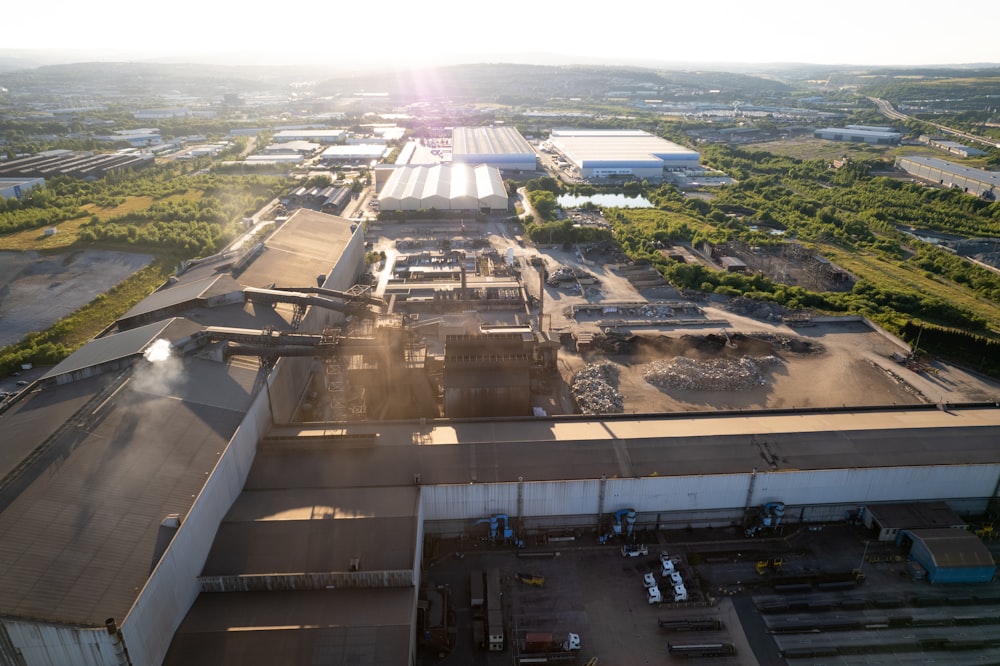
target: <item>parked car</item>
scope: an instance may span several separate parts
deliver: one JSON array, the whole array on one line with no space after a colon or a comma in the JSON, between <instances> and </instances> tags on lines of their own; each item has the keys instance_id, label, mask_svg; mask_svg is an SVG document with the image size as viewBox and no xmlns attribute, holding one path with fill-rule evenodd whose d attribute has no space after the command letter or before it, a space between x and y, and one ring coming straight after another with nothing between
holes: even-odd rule
<instances>
[{"instance_id":1,"label":"parked car","mask_svg":"<svg viewBox=\"0 0 1000 666\"><path fill-rule=\"evenodd\" d=\"M648 572L643 575L643 583L645 588L650 588L657 587L657 582L653 573L652 572Z\"/></svg>"},{"instance_id":2,"label":"parked car","mask_svg":"<svg viewBox=\"0 0 1000 666\"><path fill-rule=\"evenodd\" d=\"M629 557L648 556L648 548L644 545L641 544L637 545L631 545L627 544L622 546L621 553L623 557Z\"/></svg>"}]
</instances>

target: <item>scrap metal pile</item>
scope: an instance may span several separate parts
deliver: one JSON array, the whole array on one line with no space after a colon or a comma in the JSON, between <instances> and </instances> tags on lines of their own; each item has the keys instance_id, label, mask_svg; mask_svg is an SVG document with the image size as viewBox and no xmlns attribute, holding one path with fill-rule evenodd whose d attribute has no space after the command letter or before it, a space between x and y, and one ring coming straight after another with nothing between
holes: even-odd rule
<instances>
[{"instance_id":1,"label":"scrap metal pile","mask_svg":"<svg viewBox=\"0 0 1000 666\"><path fill-rule=\"evenodd\" d=\"M677 357L669 361L655 361L647 365L643 373L643 378L649 383L661 389L674 389L724 391L741 391L750 390L766 383L764 371L783 362L779 357L770 355L761 357L741 357L737 359L723 358L704 360L698 360L685 357Z\"/></svg>"},{"instance_id":2,"label":"scrap metal pile","mask_svg":"<svg viewBox=\"0 0 1000 666\"><path fill-rule=\"evenodd\" d=\"M607 362L591 363L574 374L571 389L572 395L581 413L586 414L608 414L623 413L624 409L623 398L615 386L618 379L618 370L614 364Z\"/></svg>"}]
</instances>

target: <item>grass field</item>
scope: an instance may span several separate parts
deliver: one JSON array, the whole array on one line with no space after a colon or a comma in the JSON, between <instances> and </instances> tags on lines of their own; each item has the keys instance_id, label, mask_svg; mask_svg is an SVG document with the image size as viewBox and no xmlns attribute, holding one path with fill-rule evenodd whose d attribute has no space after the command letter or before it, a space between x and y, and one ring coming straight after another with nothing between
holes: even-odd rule
<instances>
[{"instance_id":1,"label":"grass field","mask_svg":"<svg viewBox=\"0 0 1000 666\"><path fill-rule=\"evenodd\" d=\"M89 221L90 217L82 217L60 223L51 227L57 229L55 234L47 236L44 229L33 229L0 236L0 250L30 251L34 250L40 251L64 249L76 242L80 227Z\"/></svg>"},{"instance_id":2,"label":"grass field","mask_svg":"<svg viewBox=\"0 0 1000 666\"><path fill-rule=\"evenodd\" d=\"M761 150L775 154L803 160L818 160L830 161L847 157L857 160L867 160L882 159L892 161L900 155L911 156L936 157L974 168L983 168L985 158L962 158L929 146L908 144L899 146L880 146L856 143L832 141L807 137L800 137L775 141L749 144L748 149Z\"/></svg>"},{"instance_id":3,"label":"grass field","mask_svg":"<svg viewBox=\"0 0 1000 666\"><path fill-rule=\"evenodd\" d=\"M45 235L45 229L31 229L0 236L0 250L27 251L43 251L64 249L76 242L81 226L90 221L93 215L103 222L132 212L145 210L156 201L167 202L199 201L203 193L199 190L190 190L184 194L174 195L157 200L150 196L129 196L121 205L110 207L99 207L93 204L87 204L81 207L88 216L65 221L47 228L56 228L56 234Z\"/></svg>"},{"instance_id":4,"label":"grass field","mask_svg":"<svg viewBox=\"0 0 1000 666\"><path fill-rule=\"evenodd\" d=\"M847 253L842 250L824 245L821 252L835 263L858 277L863 278L876 285L889 287L896 290L929 295L962 308L986 320L991 329L1000 331L1000 307L963 287L940 279L932 279L919 272L865 253Z\"/></svg>"}]
</instances>

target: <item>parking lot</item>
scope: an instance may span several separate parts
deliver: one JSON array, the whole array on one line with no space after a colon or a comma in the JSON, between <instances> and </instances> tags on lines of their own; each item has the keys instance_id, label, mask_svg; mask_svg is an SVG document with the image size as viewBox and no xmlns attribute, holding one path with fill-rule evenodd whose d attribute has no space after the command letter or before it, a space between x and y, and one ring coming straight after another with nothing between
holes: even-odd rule
<instances>
[{"instance_id":1,"label":"parking lot","mask_svg":"<svg viewBox=\"0 0 1000 666\"><path fill-rule=\"evenodd\" d=\"M760 540L745 538L732 528L641 532L649 554L623 558L620 543L597 545L591 535L574 536L571 541L552 543L531 542L522 550L477 539L436 543L440 557L427 569L426 579L451 588L457 618L456 648L442 659L430 657L424 663L459 664L516 664L517 643L528 633L545 632L560 640L570 633L579 634L581 646L575 662L582 664L597 656L600 666L690 662L668 652L668 644L730 644L736 654L715 658L710 663L751 665L804 664L824 663L841 665L923 663L948 664L988 664L1000 661L1000 648L961 652L943 649L943 640L1000 640L1000 622L994 615L1000 596L1000 584L933 585L908 575L904 557L892 544L875 542L860 526L837 524L809 529L795 527ZM502 653L489 653L472 646L469 573L493 567L500 569L507 645ZM665 592L670 586L661 573L661 552L669 553L691 594L688 602L649 604L643 579L650 572ZM814 583L796 592L780 592L782 581L810 579ZM793 655L823 648L842 652L822 658ZM545 578L542 587L518 581L518 572ZM710 627L685 630L684 624Z\"/></svg>"}]
</instances>

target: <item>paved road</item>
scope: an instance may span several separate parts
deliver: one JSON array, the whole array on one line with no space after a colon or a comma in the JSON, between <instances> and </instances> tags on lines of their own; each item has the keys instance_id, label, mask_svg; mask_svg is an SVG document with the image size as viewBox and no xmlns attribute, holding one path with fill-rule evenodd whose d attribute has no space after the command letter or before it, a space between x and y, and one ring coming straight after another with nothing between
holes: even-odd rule
<instances>
[{"instance_id":1,"label":"paved road","mask_svg":"<svg viewBox=\"0 0 1000 666\"><path fill-rule=\"evenodd\" d=\"M749 643L760 666L785 666L786 662L781 656L775 643L771 636L763 619L755 607L751 597L747 594L740 594L732 597L733 606L736 610L748 642Z\"/></svg>"}]
</instances>

